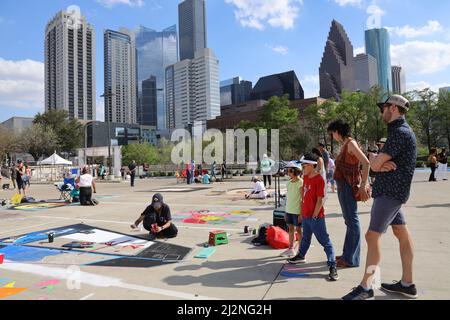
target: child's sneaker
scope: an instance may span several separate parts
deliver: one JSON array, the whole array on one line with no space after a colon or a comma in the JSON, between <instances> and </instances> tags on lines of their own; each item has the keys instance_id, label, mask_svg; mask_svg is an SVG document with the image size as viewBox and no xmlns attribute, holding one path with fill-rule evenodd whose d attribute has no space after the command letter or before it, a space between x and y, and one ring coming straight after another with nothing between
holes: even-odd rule
<instances>
[{"instance_id":1,"label":"child's sneaker","mask_svg":"<svg viewBox=\"0 0 450 320\"><path fill-rule=\"evenodd\" d=\"M288 263L291 264L302 264L306 263L306 261L305 257L301 257L300 255L296 255L296 256L290 259L288 259Z\"/></svg>"},{"instance_id":2,"label":"child's sneaker","mask_svg":"<svg viewBox=\"0 0 450 320\"><path fill-rule=\"evenodd\" d=\"M287 258L294 257L296 255L296 251L293 249L289 249L287 250L280 255L282 257L289 257Z\"/></svg>"},{"instance_id":3,"label":"child's sneaker","mask_svg":"<svg viewBox=\"0 0 450 320\"><path fill-rule=\"evenodd\" d=\"M339 278L336 267L335 266L331 266L329 270L329 274L328 279L331 281L338 281L339 279Z\"/></svg>"}]
</instances>

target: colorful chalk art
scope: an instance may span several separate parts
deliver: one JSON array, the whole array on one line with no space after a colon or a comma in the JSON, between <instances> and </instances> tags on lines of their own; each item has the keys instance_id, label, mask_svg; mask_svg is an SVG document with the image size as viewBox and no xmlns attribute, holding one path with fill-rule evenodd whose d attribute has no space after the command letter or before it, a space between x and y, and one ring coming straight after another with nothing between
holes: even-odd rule
<instances>
[{"instance_id":1,"label":"colorful chalk art","mask_svg":"<svg viewBox=\"0 0 450 320\"><path fill-rule=\"evenodd\" d=\"M173 220L189 224L198 224L221 225L228 225L237 223L248 220L255 213L251 210L241 210L221 211L199 210L191 210L187 212L181 212L174 215L172 217Z\"/></svg>"}]
</instances>

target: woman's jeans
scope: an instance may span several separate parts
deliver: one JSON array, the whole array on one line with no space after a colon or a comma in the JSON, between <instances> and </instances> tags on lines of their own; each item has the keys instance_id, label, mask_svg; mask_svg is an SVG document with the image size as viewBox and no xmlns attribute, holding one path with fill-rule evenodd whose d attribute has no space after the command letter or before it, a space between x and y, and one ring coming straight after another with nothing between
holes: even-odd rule
<instances>
[{"instance_id":1,"label":"woman's jeans","mask_svg":"<svg viewBox=\"0 0 450 320\"><path fill-rule=\"evenodd\" d=\"M342 258L343 261L352 267L359 267L360 263L361 235L361 231L358 213L358 207L353 195L352 187L346 181L337 180L338 193L338 197L347 229L345 239Z\"/></svg>"}]
</instances>

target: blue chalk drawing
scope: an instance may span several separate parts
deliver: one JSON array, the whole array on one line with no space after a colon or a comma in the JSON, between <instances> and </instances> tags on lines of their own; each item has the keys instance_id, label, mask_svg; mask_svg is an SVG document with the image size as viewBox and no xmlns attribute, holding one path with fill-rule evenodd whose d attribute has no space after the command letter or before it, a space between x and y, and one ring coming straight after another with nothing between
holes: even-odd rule
<instances>
[{"instance_id":1,"label":"blue chalk drawing","mask_svg":"<svg viewBox=\"0 0 450 320\"><path fill-rule=\"evenodd\" d=\"M16 262L38 262L47 257L51 256L55 256L63 253L63 251L58 250L54 250L43 248L30 247L22 246L16 246L7 246L1 249L0 248L0 253L3 253L5 255L5 259Z\"/></svg>"}]
</instances>

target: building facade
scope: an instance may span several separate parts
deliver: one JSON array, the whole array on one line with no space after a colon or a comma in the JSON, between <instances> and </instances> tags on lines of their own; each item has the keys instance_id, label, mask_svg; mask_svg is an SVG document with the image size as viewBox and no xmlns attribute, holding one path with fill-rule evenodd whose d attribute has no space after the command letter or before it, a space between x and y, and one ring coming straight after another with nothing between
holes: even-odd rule
<instances>
[{"instance_id":1,"label":"building facade","mask_svg":"<svg viewBox=\"0 0 450 320\"><path fill-rule=\"evenodd\" d=\"M204 121L216 118L220 113L219 62L211 49L203 49L196 52L194 59L191 60L187 59L183 60L171 67L167 68L166 73L173 74L173 82L169 76L166 80L167 93L173 92L172 96L167 97L167 101L173 101L173 106L168 103L168 109L172 108L173 112L169 118L174 127L169 128L186 128L193 125L195 121Z\"/></svg>"},{"instance_id":2,"label":"building facade","mask_svg":"<svg viewBox=\"0 0 450 320\"><path fill-rule=\"evenodd\" d=\"M34 118L28 117L13 117L1 123L0 124L2 126L8 129L13 131L14 133L19 134L25 130L33 125Z\"/></svg>"},{"instance_id":3,"label":"building facade","mask_svg":"<svg viewBox=\"0 0 450 320\"><path fill-rule=\"evenodd\" d=\"M290 71L282 73L270 75L260 78L253 89L251 93L251 100L269 100L271 97L276 96L280 97L286 94L290 95L289 96L289 100L299 100L304 99L304 91L294 71Z\"/></svg>"},{"instance_id":4,"label":"building facade","mask_svg":"<svg viewBox=\"0 0 450 320\"><path fill-rule=\"evenodd\" d=\"M136 52L134 34L122 28L120 32L109 30L104 30L104 63L105 121L107 122L137 124L137 118L136 71Z\"/></svg>"},{"instance_id":5,"label":"building facade","mask_svg":"<svg viewBox=\"0 0 450 320\"><path fill-rule=\"evenodd\" d=\"M157 127L158 120L157 113L157 82L155 76L152 76L148 79L143 81L142 84L141 105L146 106L142 111L141 125Z\"/></svg>"},{"instance_id":6,"label":"building facade","mask_svg":"<svg viewBox=\"0 0 450 320\"><path fill-rule=\"evenodd\" d=\"M159 129L164 129L166 125L165 88L165 68L178 62L178 41L176 24L161 31L157 31L143 26L139 26L136 32L137 64L138 110L137 118L139 123L146 125L151 121L145 118L145 115L153 114L154 105L143 103L142 95L143 87L143 82L152 76L156 77L157 97L157 125Z\"/></svg>"},{"instance_id":7,"label":"building facade","mask_svg":"<svg viewBox=\"0 0 450 320\"><path fill-rule=\"evenodd\" d=\"M80 15L76 20L71 12L60 11L47 23L45 31L45 111L63 109L67 111L70 119L91 120L96 120L96 98L95 75L95 34L93 26L86 21L86 18Z\"/></svg>"},{"instance_id":8,"label":"building facade","mask_svg":"<svg viewBox=\"0 0 450 320\"><path fill-rule=\"evenodd\" d=\"M392 73L391 66L390 43L389 31L385 28L381 28L379 29L371 29L365 31L365 41L366 53L372 56L377 60L378 68L378 77L379 85L382 90L386 95L392 92Z\"/></svg>"},{"instance_id":9,"label":"building facade","mask_svg":"<svg viewBox=\"0 0 450 320\"><path fill-rule=\"evenodd\" d=\"M366 54L358 54L354 59L354 68L355 76L354 74L355 82L355 89L364 92L369 92L371 88L378 85L378 73L377 62L375 58L370 55Z\"/></svg>"},{"instance_id":10,"label":"building facade","mask_svg":"<svg viewBox=\"0 0 450 320\"><path fill-rule=\"evenodd\" d=\"M250 100L251 93L252 89L252 82L243 80L239 77L235 77L235 78L223 81L220 82L220 94L221 106L237 104L243 103Z\"/></svg>"},{"instance_id":11,"label":"building facade","mask_svg":"<svg viewBox=\"0 0 450 320\"><path fill-rule=\"evenodd\" d=\"M406 77L405 72L403 67L399 66L392 66L392 90L394 94L402 94L406 92Z\"/></svg>"},{"instance_id":12,"label":"building facade","mask_svg":"<svg viewBox=\"0 0 450 320\"><path fill-rule=\"evenodd\" d=\"M333 98L339 100L343 91L353 91L355 87L353 61L353 46L343 26L335 20L333 19L319 70L320 82L320 97L327 99Z\"/></svg>"},{"instance_id":13,"label":"building facade","mask_svg":"<svg viewBox=\"0 0 450 320\"><path fill-rule=\"evenodd\" d=\"M190 59L194 59L196 51L207 48L206 14L205 1L203 0L186 0L178 5L179 19L179 30L180 52L180 60Z\"/></svg>"}]
</instances>

